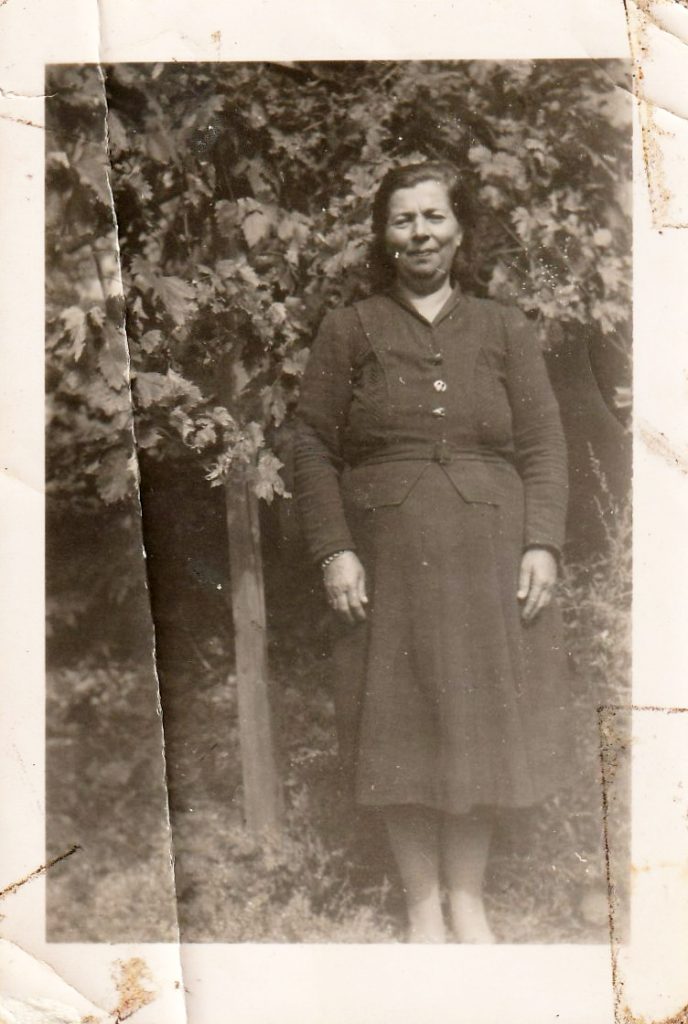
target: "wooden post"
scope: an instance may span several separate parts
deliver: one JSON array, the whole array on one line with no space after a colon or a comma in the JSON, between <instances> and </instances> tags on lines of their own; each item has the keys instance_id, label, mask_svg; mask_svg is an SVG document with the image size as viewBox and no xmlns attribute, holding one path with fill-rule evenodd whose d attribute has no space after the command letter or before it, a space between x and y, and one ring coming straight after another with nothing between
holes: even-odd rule
<instances>
[{"instance_id":1,"label":"wooden post","mask_svg":"<svg viewBox=\"0 0 688 1024\"><path fill-rule=\"evenodd\" d=\"M266 619L259 523L258 500L241 473L235 473L225 487L237 675L239 726L244 796L244 809L247 826L255 833L279 827L282 814L282 790L278 773L273 718L269 696Z\"/></svg>"}]
</instances>

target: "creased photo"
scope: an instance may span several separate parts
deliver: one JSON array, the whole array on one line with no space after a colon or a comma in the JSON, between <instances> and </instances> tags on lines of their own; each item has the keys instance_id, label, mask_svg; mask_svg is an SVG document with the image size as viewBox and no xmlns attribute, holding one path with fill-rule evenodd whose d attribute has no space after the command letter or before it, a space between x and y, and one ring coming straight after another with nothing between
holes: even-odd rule
<instances>
[{"instance_id":1,"label":"creased photo","mask_svg":"<svg viewBox=\"0 0 688 1024\"><path fill-rule=\"evenodd\" d=\"M608 943L612 876L616 940L626 933L630 871L628 737L630 692L631 507L631 105L628 61L535 59L55 64L46 67L47 857L75 848L46 877L49 942L574 944Z\"/></svg>"}]
</instances>

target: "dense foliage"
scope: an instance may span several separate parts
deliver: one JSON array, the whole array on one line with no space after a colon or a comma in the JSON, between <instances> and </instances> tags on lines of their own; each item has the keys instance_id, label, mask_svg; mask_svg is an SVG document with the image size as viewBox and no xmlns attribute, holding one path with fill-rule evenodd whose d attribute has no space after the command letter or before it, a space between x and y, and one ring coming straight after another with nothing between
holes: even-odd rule
<instances>
[{"instance_id":1,"label":"dense foliage","mask_svg":"<svg viewBox=\"0 0 688 1024\"><path fill-rule=\"evenodd\" d=\"M275 64L165 64L51 68L48 85L47 202L49 388L52 400L48 450L51 488L74 505L121 502L135 490L127 358L130 362L136 413L136 447L156 458L175 459L184 447L196 453L211 483L223 479L232 463L246 466L259 496L283 491L278 453L312 336L325 308L365 292L369 199L382 174L396 162L448 156L462 168L472 200L472 230L463 271L468 289L516 302L537 322L544 344L556 344L562 332L592 346L606 338L628 351L630 305L628 186L629 103L620 61L493 61ZM121 268L126 305L123 310L118 276Z\"/></svg>"}]
</instances>

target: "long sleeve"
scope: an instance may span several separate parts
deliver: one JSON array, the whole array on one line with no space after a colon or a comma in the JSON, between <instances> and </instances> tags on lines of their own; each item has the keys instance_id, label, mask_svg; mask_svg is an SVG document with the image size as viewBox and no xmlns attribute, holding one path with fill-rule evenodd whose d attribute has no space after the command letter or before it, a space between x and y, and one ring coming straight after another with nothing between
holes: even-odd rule
<instances>
[{"instance_id":1,"label":"long sleeve","mask_svg":"<svg viewBox=\"0 0 688 1024\"><path fill-rule=\"evenodd\" d=\"M352 391L353 364L351 331L346 331L346 309L326 314L313 345L302 383L300 403L298 408L295 450L295 492L307 545L314 559L318 561L337 550L353 549L354 545L344 513L339 483L342 466L342 443Z\"/></svg>"},{"instance_id":2,"label":"long sleeve","mask_svg":"<svg viewBox=\"0 0 688 1024\"><path fill-rule=\"evenodd\" d=\"M514 442L517 464L525 489L525 546L546 546L561 552L564 541L568 493L567 450L557 402L550 384L541 350L530 324L520 311L504 308L503 315L507 338L507 356L506 383L512 414Z\"/></svg>"}]
</instances>

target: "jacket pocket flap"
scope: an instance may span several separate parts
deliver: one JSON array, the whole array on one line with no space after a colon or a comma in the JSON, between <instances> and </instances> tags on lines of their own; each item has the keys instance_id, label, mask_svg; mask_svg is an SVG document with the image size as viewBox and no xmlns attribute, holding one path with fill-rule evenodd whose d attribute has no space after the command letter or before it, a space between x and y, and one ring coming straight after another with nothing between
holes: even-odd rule
<instances>
[{"instance_id":1,"label":"jacket pocket flap","mask_svg":"<svg viewBox=\"0 0 688 1024\"><path fill-rule=\"evenodd\" d=\"M406 497L427 465L426 461L393 461L354 467L343 482L344 493L353 506L360 508L372 509L380 507L400 505Z\"/></svg>"},{"instance_id":2,"label":"jacket pocket flap","mask_svg":"<svg viewBox=\"0 0 688 1024\"><path fill-rule=\"evenodd\" d=\"M443 467L457 491L466 502L499 505L504 501L505 491L509 489L509 479L504 475L510 471L499 466L471 459L459 459L451 462Z\"/></svg>"}]
</instances>

